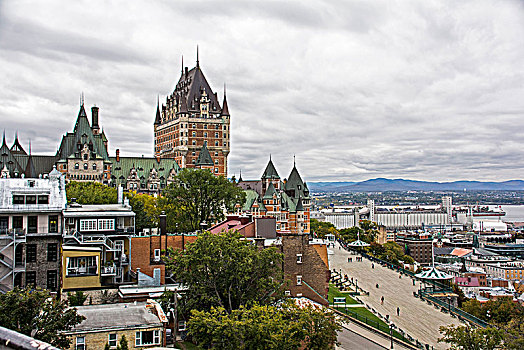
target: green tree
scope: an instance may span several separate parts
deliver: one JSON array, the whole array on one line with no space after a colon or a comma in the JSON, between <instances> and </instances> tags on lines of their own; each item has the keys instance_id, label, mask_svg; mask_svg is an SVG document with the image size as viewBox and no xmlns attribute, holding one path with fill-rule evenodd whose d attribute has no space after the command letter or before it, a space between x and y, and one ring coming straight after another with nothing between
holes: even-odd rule
<instances>
[{"instance_id":1,"label":"green tree","mask_svg":"<svg viewBox=\"0 0 524 350\"><path fill-rule=\"evenodd\" d=\"M38 289L22 289L17 288L4 294L0 294L0 326L7 328L49 343L60 348L69 348L70 342L62 332L72 329L76 325L82 322L85 318L77 313L76 308L69 308L67 303L51 297L49 291Z\"/></svg>"},{"instance_id":2,"label":"green tree","mask_svg":"<svg viewBox=\"0 0 524 350\"><path fill-rule=\"evenodd\" d=\"M81 182L71 181L66 186L66 193L68 202L70 202L72 198L76 198L76 201L81 204L113 204L117 203L117 189L95 182Z\"/></svg>"},{"instance_id":3,"label":"green tree","mask_svg":"<svg viewBox=\"0 0 524 350\"><path fill-rule=\"evenodd\" d=\"M106 343L104 347L104 350L110 350L110 347L108 343Z\"/></svg>"},{"instance_id":4,"label":"green tree","mask_svg":"<svg viewBox=\"0 0 524 350\"><path fill-rule=\"evenodd\" d=\"M214 176L208 169L182 169L171 184L164 190L163 194L171 207L168 213L168 220L170 215L176 216L176 220L180 225L180 229L187 232L193 232L201 229L200 225L204 222L210 224L224 219L224 211L232 212L236 204L243 204L245 197L244 191L236 186L225 178L220 176Z\"/></svg>"},{"instance_id":5,"label":"green tree","mask_svg":"<svg viewBox=\"0 0 524 350\"><path fill-rule=\"evenodd\" d=\"M185 250L169 250L169 257L165 259L167 269L173 272L175 279L188 287L185 300L181 305L187 312L193 309L209 311L212 307L222 307L228 312L238 308L243 305L249 305L255 302L262 304L270 303L281 298L280 287L283 281L282 262L283 256L274 247L260 250L254 245L247 241L237 232L230 231L215 235L208 232L201 233L195 242L189 244Z\"/></svg>"},{"instance_id":6,"label":"green tree","mask_svg":"<svg viewBox=\"0 0 524 350\"><path fill-rule=\"evenodd\" d=\"M315 219L311 219L310 222L311 232L315 233L319 238L324 238L326 235L331 234L338 236L339 234L334 225L328 222L321 222Z\"/></svg>"},{"instance_id":7,"label":"green tree","mask_svg":"<svg viewBox=\"0 0 524 350\"><path fill-rule=\"evenodd\" d=\"M76 291L74 294L70 292L67 293L69 305L72 306L80 306L84 305L85 300L86 302L87 296L81 291Z\"/></svg>"},{"instance_id":8,"label":"green tree","mask_svg":"<svg viewBox=\"0 0 524 350\"><path fill-rule=\"evenodd\" d=\"M128 343L127 339L126 339L125 335L122 335L122 337L120 341L118 347L117 345L117 350L129 350Z\"/></svg>"},{"instance_id":9,"label":"green tree","mask_svg":"<svg viewBox=\"0 0 524 350\"><path fill-rule=\"evenodd\" d=\"M213 308L209 311L200 311L194 310L188 323L189 333L196 344L205 348L222 349L297 349L302 347L306 349L332 349L336 341L337 331L341 329L339 322L331 311L315 308L311 306L300 308L290 301L279 306L263 305L254 304L251 308L241 307L229 313L223 308Z\"/></svg>"},{"instance_id":10,"label":"green tree","mask_svg":"<svg viewBox=\"0 0 524 350\"><path fill-rule=\"evenodd\" d=\"M503 337L503 332L499 329L490 327L486 328L474 328L467 326L460 326L450 325L448 326L441 326L439 330L443 337L439 339L439 342L447 343L451 345L451 349L474 350L491 350L499 348L502 343Z\"/></svg>"}]
</instances>

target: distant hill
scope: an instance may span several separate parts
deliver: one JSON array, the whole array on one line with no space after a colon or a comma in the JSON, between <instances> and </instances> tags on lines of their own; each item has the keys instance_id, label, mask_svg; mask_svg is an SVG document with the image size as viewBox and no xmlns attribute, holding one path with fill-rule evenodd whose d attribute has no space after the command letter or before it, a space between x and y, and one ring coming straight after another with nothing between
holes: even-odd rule
<instances>
[{"instance_id":1,"label":"distant hill","mask_svg":"<svg viewBox=\"0 0 524 350\"><path fill-rule=\"evenodd\" d=\"M363 192L386 191L462 191L465 189L469 191L489 190L493 191L497 190L506 191L524 190L524 181L520 180L513 180L501 182L460 181L450 182L433 182L419 181L400 179L393 179L377 178L359 182L308 182L308 188L314 192Z\"/></svg>"}]
</instances>

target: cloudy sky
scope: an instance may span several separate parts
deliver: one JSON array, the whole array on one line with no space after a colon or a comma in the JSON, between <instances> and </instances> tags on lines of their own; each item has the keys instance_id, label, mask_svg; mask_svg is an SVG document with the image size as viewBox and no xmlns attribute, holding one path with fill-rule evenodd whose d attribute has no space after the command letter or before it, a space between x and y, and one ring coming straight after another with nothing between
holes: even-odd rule
<instances>
[{"instance_id":1,"label":"cloudy sky","mask_svg":"<svg viewBox=\"0 0 524 350\"><path fill-rule=\"evenodd\" d=\"M84 91L86 106L99 105L101 124L109 138L111 155L117 147L123 155L153 155L153 124L158 93L164 100L179 78L182 54L186 65L194 66L196 45L200 47L200 64L213 89L221 94L225 81L232 124L232 149L229 159L230 176L242 169L243 178L259 178L271 153L280 176L287 177L296 154L297 166L306 181L359 181L378 177L444 181L461 179L498 181L524 178L524 1L391 1L127 1L4 1L0 2L0 126L6 130L8 142L12 142L16 129L24 147L31 140L33 153L53 154L58 146L62 135L73 128L79 106L79 95Z\"/></svg>"}]
</instances>

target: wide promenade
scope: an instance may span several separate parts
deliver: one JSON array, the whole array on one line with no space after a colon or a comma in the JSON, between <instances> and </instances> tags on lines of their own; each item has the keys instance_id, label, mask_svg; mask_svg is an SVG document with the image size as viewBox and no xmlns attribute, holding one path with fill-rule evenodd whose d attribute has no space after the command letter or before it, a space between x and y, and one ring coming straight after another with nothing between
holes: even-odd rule
<instances>
[{"instance_id":1,"label":"wide promenade","mask_svg":"<svg viewBox=\"0 0 524 350\"><path fill-rule=\"evenodd\" d=\"M352 255L337 244L334 248L329 248L335 253L329 255L329 261L330 269L335 269L355 279L358 286L369 292L369 296L361 295L360 299L383 315L388 315L393 323L423 343L427 343L437 349L444 349L448 348L447 344L437 342L440 336L439 327L444 325L455 324L461 324L458 320L413 296L413 292L419 290L419 281L414 287L412 278L404 276L400 279L398 273L375 263L373 269L370 260L363 258L361 262L355 262L356 255ZM353 262L348 262L348 257L352 257ZM401 314L397 317L397 307ZM384 296L384 304L380 303ZM379 288L375 288L378 283Z\"/></svg>"}]
</instances>

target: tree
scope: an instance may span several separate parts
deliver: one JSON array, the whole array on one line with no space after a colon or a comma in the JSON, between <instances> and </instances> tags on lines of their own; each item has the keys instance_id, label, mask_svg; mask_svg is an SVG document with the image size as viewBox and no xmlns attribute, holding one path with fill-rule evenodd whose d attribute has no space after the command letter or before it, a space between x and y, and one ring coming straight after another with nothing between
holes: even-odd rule
<instances>
[{"instance_id":1,"label":"tree","mask_svg":"<svg viewBox=\"0 0 524 350\"><path fill-rule=\"evenodd\" d=\"M339 232L338 232L333 224L328 222L321 222L315 219L310 219L311 232L315 233L317 237L322 238L329 234L334 234L332 235L338 236Z\"/></svg>"},{"instance_id":2,"label":"tree","mask_svg":"<svg viewBox=\"0 0 524 350\"><path fill-rule=\"evenodd\" d=\"M439 330L443 337L439 339L439 342L444 342L450 344L452 349L475 350L492 350L497 348L502 344L503 332L499 329L490 327L486 328L474 328L467 326L460 326L451 325L447 326L441 326Z\"/></svg>"},{"instance_id":3,"label":"tree","mask_svg":"<svg viewBox=\"0 0 524 350\"><path fill-rule=\"evenodd\" d=\"M81 291L76 291L74 294L70 292L67 293L69 305L72 306L80 306L84 305L85 300L86 302L87 296Z\"/></svg>"},{"instance_id":4,"label":"tree","mask_svg":"<svg viewBox=\"0 0 524 350\"><path fill-rule=\"evenodd\" d=\"M262 305L254 304L251 308L241 307L229 313L223 308L213 308L209 311L200 311L194 310L188 324L189 334L197 345L206 348L221 349L297 349L302 347L306 349L332 349L337 337L337 331L341 329L339 321L332 312L324 309L317 309L311 306L299 308L292 302L287 302L279 306Z\"/></svg>"},{"instance_id":5,"label":"tree","mask_svg":"<svg viewBox=\"0 0 524 350\"><path fill-rule=\"evenodd\" d=\"M168 221L170 214L175 216L180 225L180 229L187 232L193 232L201 229L201 223L205 223L210 224L224 219L224 211L232 212L236 204L243 204L245 198L245 194L243 190L223 177L219 176L214 176L208 169L182 169L174 179L174 182L165 189L163 194L172 208L168 213Z\"/></svg>"},{"instance_id":6,"label":"tree","mask_svg":"<svg viewBox=\"0 0 524 350\"><path fill-rule=\"evenodd\" d=\"M76 198L76 201L81 204L113 204L117 203L117 189L95 182L81 182L71 181L66 186L67 201L70 202L72 198Z\"/></svg>"},{"instance_id":7,"label":"tree","mask_svg":"<svg viewBox=\"0 0 524 350\"><path fill-rule=\"evenodd\" d=\"M189 287L181 307L187 312L193 309L208 311L213 307L222 307L229 313L243 305L249 305L255 302L262 304L267 304L279 299L281 295L280 287L283 281L282 262L283 256L273 247L259 250L256 246L247 241L237 232L230 231L215 235L208 232L201 233L195 242L188 244L187 249L178 251L169 250L169 256L166 260L166 268L173 272L175 280Z\"/></svg>"},{"instance_id":8,"label":"tree","mask_svg":"<svg viewBox=\"0 0 524 350\"><path fill-rule=\"evenodd\" d=\"M63 332L71 329L76 325L82 322L85 318L77 313L76 309L67 307L67 303L51 297L49 291L38 289L21 289L17 288L4 294L0 294L0 326L7 328L49 343L60 348L69 348L70 342Z\"/></svg>"},{"instance_id":9,"label":"tree","mask_svg":"<svg viewBox=\"0 0 524 350\"><path fill-rule=\"evenodd\" d=\"M125 335L122 335L122 337L118 346L117 345L117 350L129 350L128 343L127 339L126 339Z\"/></svg>"}]
</instances>

